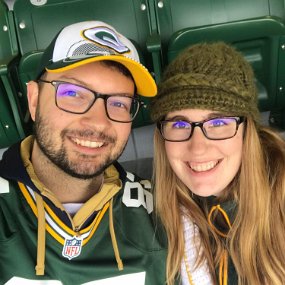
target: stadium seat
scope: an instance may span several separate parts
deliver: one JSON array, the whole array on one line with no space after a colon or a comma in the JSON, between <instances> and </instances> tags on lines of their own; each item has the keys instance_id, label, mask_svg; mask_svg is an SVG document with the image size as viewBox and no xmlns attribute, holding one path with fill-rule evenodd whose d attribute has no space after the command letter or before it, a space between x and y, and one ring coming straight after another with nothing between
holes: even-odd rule
<instances>
[{"instance_id":1,"label":"stadium seat","mask_svg":"<svg viewBox=\"0 0 285 285\"><path fill-rule=\"evenodd\" d=\"M285 14L284 13L284 4L283 0L225 0L221 1L213 0L204 1L184 0L177 1L175 0L170 0L166 1L160 0L162 1L157 1L157 5L155 5L158 29L161 39L163 47L167 47L168 42L173 34L185 28L192 28L239 21L268 16L274 16L280 18L284 21Z\"/></svg>"},{"instance_id":2,"label":"stadium seat","mask_svg":"<svg viewBox=\"0 0 285 285\"><path fill-rule=\"evenodd\" d=\"M18 52L16 35L15 33L12 13L4 1L0 1L0 77L0 148L6 147L24 137L25 133L23 128L24 116L21 112L19 105L19 101L18 94L14 86L13 77L13 62L17 60Z\"/></svg>"},{"instance_id":3,"label":"stadium seat","mask_svg":"<svg viewBox=\"0 0 285 285\"><path fill-rule=\"evenodd\" d=\"M0 149L3 148L7 147L12 144L19 140L23 134L24 133L20 134L18 131L18 126L17 126L14 118L12 109L10 106L10 102L9 102L7 94L4 87L2 83L2 81L0 81L0 133Z\"/></svg>"}]
</instances>

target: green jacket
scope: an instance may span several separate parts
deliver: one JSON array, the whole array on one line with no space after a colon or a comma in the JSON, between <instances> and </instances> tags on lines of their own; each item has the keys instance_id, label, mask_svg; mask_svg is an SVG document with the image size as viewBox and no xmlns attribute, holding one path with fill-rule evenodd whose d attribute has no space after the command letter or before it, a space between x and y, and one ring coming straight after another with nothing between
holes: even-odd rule
<instances>
[{"instance_id":1,"label":"green jacket","mask_svg":"<svg viewBox=\"0 0 285 285\"><path fill-rule=\"evenodd\" d=\"M165 262L166 258L165 239L161 239L157 234L151 216L153 205L152 195L149 191L150 185L148 181L138 179L135 175L125 172L118 163L110 167L105 172L111 171L118 174L121 188L112 198L112 204L108 201L97 211L92 212L83 222L79 229L74 229L69 215L51 199L41 194L28 174L21 158L20 145L18 144L13 146L4 153L3 158L0 162L0 284L28 284L32 280L34 285L39 284L43 285L56 284L74 285L81 284L95 285L112 284L160 285L165 284ZM36 275L35 266L41 264L38 260L44 261L45 267L39 269L45 275ZM39 230L41 221L39 212L44 209L43 228ZM116 260L117 256L122 259L123 270L119 270L120 261ZM38 196L43 203L43 208L41 209L36 199ZM109 224L113 220L113 226ZM40 250L36 249L39 244ZM116 244L118 251L116 255ZM44 258L39 255L44 254Z\"/></svg>"}]
</instances>

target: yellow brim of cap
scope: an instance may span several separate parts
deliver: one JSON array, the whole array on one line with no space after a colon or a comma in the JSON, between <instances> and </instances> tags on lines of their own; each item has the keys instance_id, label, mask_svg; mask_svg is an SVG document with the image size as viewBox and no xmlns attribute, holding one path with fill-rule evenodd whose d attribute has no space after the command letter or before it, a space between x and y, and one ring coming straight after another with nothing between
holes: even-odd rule
<instances>
[{"instance_id":1,"label":"yellow brim of cap","mask_svg":"<svg viewBox=\"0 0 285 285\"><path fill-rule=\"evenodd\" d=\"M80 61L75 62L65 66L59 68L53 69L46 68L47 72L54 73L64 72L89 63L96 62L104 60L110 60L118 62L124 65L131 73L134 79L137 89L137 94L147 97L152 97L156 96L157 92L157 87L155 82L153 78L147 69L141 64L129 58L123 56L115 55L110 55L106 56L100 56L88 58Z\"/></svg>"}]
</instances>

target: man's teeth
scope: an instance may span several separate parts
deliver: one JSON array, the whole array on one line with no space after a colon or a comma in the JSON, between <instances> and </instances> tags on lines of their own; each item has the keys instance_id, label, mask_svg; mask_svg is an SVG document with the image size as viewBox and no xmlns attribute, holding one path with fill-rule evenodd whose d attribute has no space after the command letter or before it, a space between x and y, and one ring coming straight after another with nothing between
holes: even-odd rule
<instances>
[{"instance_id":1,"label":"man's teeth","mask_svg":"<svg viewBox=\"0 0 285 285\"><path fill-rule=\"evenodd\" d=\"M80 140L77 138L73 141L77 144L85 147L93 148L97 148L101 147L104 143L103 142L99 142L84 140Z\"/></svg>"},{"instance_id":2,"label":"man's teeth","mask_svg":"<svg viewBox=\"0 0 285 285\"><path fill-rule=\"evenodd\" d=\"M193 163L189 165L191 169L197 172L202 172L210 170L214 168L218 163L218 161L212 161L210 162L197 164L195 163L196 164Z\"/></svg>"}]
</instances>

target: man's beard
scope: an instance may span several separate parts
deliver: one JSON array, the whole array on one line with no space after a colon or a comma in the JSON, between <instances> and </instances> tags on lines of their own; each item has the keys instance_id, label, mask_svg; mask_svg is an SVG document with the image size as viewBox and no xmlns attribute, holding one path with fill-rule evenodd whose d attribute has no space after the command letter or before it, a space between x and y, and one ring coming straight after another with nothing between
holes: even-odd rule
<instances>
[{"instance_id":1,"label":"man's beard","mask_svg":"<svg viewBox=\"0 0 285 285\"><path fill-rule=\"evenodd\" d=\"M118 159L124 150L127 142L120 146L115 146L116 139L116 138L108 136L101 132L97 132L89 130L81 131L71 131L65 130L61 131L61 145L59 148L54 143L52 136L53 131L49 127L48 120L43 119L37 110L34 129L35 138L43 154L55 165L67 174L73 177L81 179L91 179L103 173L105 169ZM98 137L106 143L115 145L111 148L107 148L107 152L115 147L119 150L112 154L102 154L96 155L96 162L94 162L94 156L78 153L77 158L73 161L69 160L67 151L63 144L63 142L67 134L81 138L81 139L93 137Z\"/></svg>"}]
</instances>

